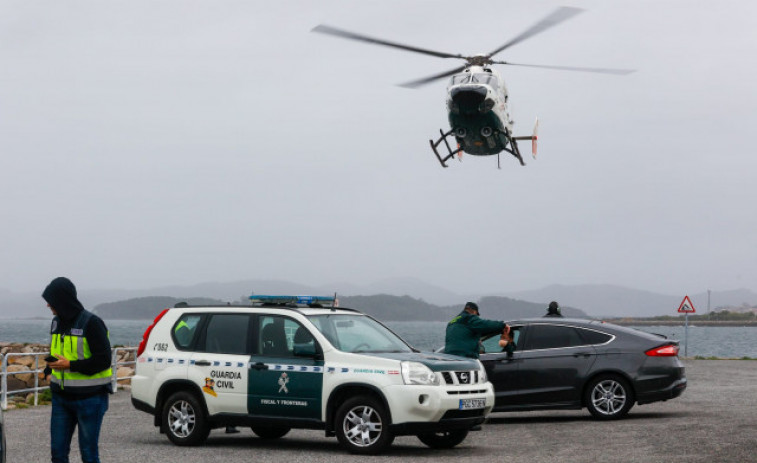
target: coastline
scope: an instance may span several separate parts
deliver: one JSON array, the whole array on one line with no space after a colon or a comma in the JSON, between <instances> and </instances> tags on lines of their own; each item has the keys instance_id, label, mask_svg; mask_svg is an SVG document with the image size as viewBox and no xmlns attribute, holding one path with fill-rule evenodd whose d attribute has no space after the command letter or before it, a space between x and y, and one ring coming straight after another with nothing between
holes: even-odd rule
<instances>
[{"instance_id":1,"label":"coastline","mask_svg":"<svg viewBox=\"0 0 757 463\"><path fill-rule=\"evenodd\" d=\"M602 321L622 326L685 326L685 320L658 320L640 319L624 318L622 319L605 319ZM757 327L757 322L753 321L723 320L689 320L689 326L737 327Z\"/></svg>"}]
</instances>

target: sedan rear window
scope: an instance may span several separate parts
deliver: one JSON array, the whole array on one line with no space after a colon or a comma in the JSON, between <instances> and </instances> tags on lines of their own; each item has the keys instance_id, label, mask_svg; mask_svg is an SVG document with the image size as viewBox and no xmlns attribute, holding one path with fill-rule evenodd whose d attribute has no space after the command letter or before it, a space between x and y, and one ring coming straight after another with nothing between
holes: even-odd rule
<instances>
[{"instance_id":1,"label":"sedan rear window","mask_svg":"<svg viewBox=\"0 0 757 463\"><path fill-rule=\"evenodd\" d=\"M575 328L569 326L549 325L540 325L531 325L528 329L525 350L532 350L562 348L584 345L585 343Z\"/></svg>"},{"instance_id":2,"label":"sedan rear window","mask_svg":"<svg viewBox=\"0 0 757 463\"><path fill-rule=\"evenodd\" d=\"M594 345L603 344L610 341L612 338L612 336L607 334L591 330L582 329L578 328L577 330L584 341L584 344Z\"/></svg>"}]
</instances>

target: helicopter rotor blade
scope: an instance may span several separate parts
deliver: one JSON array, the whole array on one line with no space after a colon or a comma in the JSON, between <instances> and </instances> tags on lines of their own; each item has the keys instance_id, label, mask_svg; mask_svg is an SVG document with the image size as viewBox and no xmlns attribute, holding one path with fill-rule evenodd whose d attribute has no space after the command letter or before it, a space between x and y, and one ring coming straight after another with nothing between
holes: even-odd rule
<instances>
[{"instance_id":1,"label":"helicopter rotor blade","mask_svg":"<svg viewBox=\"0 0 757 463\"><path fill-rule=\"evenodd\" d=\"M500 52L527 39L561 23L569 19L583 11L582 9L573 7L560 7L526 30L505 44L491 52L488 56L491 57Z\"/></svg>"},{"instance_id":2,"label":"helicopter rotor blade","mask_svg":"<svg viewBox=\"0 0 757 463\"><path fill-rule=\"evenodd\" d=\"M424 78L404 83L398 85L406 88L415 88L432 82L455 74L460 72L464 70L467 66L462 66L457 68L438 74Z\"/></svg>"},{"instance_id":3,"label":"helicopter rotor blade","mask_svg":"<svg viewBox=\"0 0 757 463\"><path fill-rule=\"evenodd\" d=\"M347 31L330 26L322 24L313 28L310 32L316 32L359 41L402 49L408 51L430 55L443 58L455 58L466 59L462 55L458 55L420 48L375 38L352 32Z\"/></svg>"},{"instance_id":4,"label":"helicopter rotor blade","mask_svg":"<svg viewBox=\"0 0 757 463\"><path fill-rule=\"evenodd\" d=\"M584 72L598 73L620 75L627 75L635 72L635 70L629 69L596 68L565 66L543 65L525 64L500 61L494 61L493 64L500 64L517 66L538 68L560 70Z\"/></svg>"}]
</instances>

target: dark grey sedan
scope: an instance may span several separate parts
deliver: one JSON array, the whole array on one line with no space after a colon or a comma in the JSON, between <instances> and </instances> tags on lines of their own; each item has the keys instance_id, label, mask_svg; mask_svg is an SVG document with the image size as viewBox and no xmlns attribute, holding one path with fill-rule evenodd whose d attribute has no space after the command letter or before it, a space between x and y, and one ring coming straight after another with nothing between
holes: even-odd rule
<instances>
[{"instance_id":1,"label":"dark grey sedan","mask_svg":"<svg viewBox=\"0 0 757 463\"><path fill-rule=\"evenodd\" d=\"M509 353L499 346L500 335L483 340L481 360L495 389L495 412L547 409L579 409L585 407L598 419L609 420L624 417L635 403L642 404L668 400L679 396L687 386L684 368L678 357L678 343L662 336L598 321L557 318L539 318L508 322L512 328L515 349Z\"/></svg>"}]
</instances>

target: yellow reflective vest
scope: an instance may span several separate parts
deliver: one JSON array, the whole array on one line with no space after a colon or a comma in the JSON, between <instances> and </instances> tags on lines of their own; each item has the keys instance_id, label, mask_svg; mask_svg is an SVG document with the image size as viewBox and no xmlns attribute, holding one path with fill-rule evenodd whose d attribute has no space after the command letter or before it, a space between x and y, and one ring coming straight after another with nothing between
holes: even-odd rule
<instances>
[{"instance_id":1,"label":"yellow reflective vest","mask_svg":"<svg viewBox=\"0 0 757 463\"><path fill-rule=\"evenodd\" d=\"M53 356L58 357L64 357L70 361L86 359L92 356L85 333L85 328L93 314L84 309L79 315L71 328L62 332L53 330L50 349ZM112 375L112 368L110 367L105 370L91 375L65 370L52 370L51 382L63 388L87 387L110 384Z\"/></svg>"}]
</instances>

